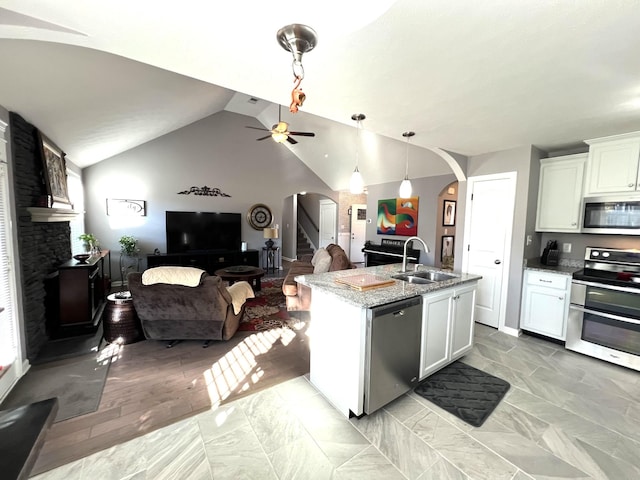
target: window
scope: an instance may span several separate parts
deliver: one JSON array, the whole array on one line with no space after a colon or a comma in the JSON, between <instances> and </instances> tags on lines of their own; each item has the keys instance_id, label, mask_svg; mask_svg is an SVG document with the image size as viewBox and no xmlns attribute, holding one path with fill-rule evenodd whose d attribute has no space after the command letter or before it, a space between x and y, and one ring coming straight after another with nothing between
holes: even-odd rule
<instances>
[{"instance_id":1,"label":"window","mask_svg":"<svg viewBox=\"0 0 640 480\"><path fill-rule=\"evenodd\" d=\"M19 354L19 345L17 315L16 279L12 264L13 254L11 241L10 204L10 198L7 165L4 161L4 151L0 155L0 311L0 401L11 388L21 373L21 368L16 364ZM5 146L0 136L0 148L4 149Z\"/></svg>"},{"instance_id":2,"label":"window","mask_svg":"<svg viewBox=\"0 0 640 480\"><path fill-rule=\"evenodd\" d=\"M74 211L79 212L79 215L74 220L70 221L71 249L73 255L77 254L84 253L84 248L83 243L78 237L85 231L84 222L84 191L82 181L80 175L67 169L67 178L69 197L74 206Z\"/></svg>"}]
</instances>

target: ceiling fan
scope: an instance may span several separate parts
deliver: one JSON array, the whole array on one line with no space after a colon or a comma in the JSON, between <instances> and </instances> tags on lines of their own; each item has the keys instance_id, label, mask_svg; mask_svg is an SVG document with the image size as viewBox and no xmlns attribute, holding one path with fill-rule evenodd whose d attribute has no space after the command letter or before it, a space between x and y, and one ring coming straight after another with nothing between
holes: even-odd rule
<instances>
[{"instance_id":1,"label":"ceiling fan","mask_svg":"<svg viewBox=\"0 0 640 480\"><path fill-rule=\"evenodd\" d=\"M285 140L291 144L297 144L298 142L290 136L299 136L314 137L316 133L310 132L300 132L288 131L289 127L288 123L281 120L281 107L279 104L279 114L278 123L272 126L272 129L270 129L248 126L245 127L248 128L270 132L270 134L257 139L257 142L271 137L275 141L282 144Z\"/></svg>"}]
</instances>

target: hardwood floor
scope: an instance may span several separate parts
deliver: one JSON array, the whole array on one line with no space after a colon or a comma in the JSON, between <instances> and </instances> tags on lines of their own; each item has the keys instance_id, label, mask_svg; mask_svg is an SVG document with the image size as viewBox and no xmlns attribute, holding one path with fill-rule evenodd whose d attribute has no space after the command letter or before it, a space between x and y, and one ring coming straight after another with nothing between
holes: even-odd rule
<instances>
[{"instance_id":1,"label":"hardwood floor","mask_svg":"<svg viewBox=\"0 0 640 480\"><path fill-rule=\"evenodd\" d=\"M165 342L148 340L120 347L108 346L102 353L112 361L98 411L54 424L47 434L45 443L31 474L35 475L121 443L180 420L307 373L309 369L309 345L306 332L309 323L299 322L296 329L281 328L258 332L238 332L228 342L212 342L208 348L202 348L202 342L184 341L167 350Z\"/></svg>"}]
</instances>

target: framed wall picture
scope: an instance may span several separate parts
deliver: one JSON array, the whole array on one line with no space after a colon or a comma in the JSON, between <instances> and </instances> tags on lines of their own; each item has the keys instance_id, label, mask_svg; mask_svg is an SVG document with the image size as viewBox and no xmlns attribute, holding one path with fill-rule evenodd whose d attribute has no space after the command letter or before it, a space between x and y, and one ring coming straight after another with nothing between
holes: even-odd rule
<instances>
[{"instance_id":1,"label":"framed wall picture","mask_svg":"<svg viewBox=\"0 0 640 480\"><path fill-rule=\"evenodd\" d=\"M445 261L445 257L453 257L454 253L454 236L442 236L441 249L441 262Z\"/></svg>"},{"instance_id":2,"label":"framed wall picture","mask_svg":"<svg viewBox=\"0 0 640 480\"><path fill-rule=\"evenodd\" d=\"M456 202L452 200L444 200L443 209L443 221L442 226L455 226Z\"/></svg>"},{"instance_id":3,"label":"framed wall picture","mask_svg":"<svg viewBox=\"0 0 640 480\"><path fill-rule=\"evenodd\" d=\"M66 164L64 152L42 133L38 130L38 135L41 149L41 153L46 191L47 195L50 195L53 202L70 204L67 183Z\"/></svg>"},{"instance_id":4,"label":"framed wall picture","mask_svg":"<svg viewBox=\"0 0 640 480\"><path fill-rule=\"evenodd\" d=\"M114 199L107 199L107 206L106 213L110 216L146 216L146 200Z\"/></svg>"}]
</instances>

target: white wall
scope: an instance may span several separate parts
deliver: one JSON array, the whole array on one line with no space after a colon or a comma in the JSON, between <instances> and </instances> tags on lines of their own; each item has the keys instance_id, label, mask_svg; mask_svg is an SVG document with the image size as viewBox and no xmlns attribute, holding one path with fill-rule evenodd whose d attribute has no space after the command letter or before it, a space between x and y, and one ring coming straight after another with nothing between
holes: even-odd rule
<instances>
[{"instance_id":1,"label":"white wall","mask_svg":"<svg viewBox=\"0 0 640 480\"><path fill-rule=\"evenodd\" d=\"M331 194L329 188L285 146L268 140L257 142L253 131L245 128L246 125L259 126L254 118L223 111L82 170L86 199L86 230L97 236L102 247L112 250L112 274L117 278L120 247L118 241L122 235L131 235L137 238L143 254L151 253L156 247L162 252L166 251L165 228L165 211L172 210L246 213L254 203L264 203L270 207L274 216L274 223L281 224L285 198L302 190ZM120 218L106 215L106 202L107 198L145 200L147 204L147 216ZM248 242L248 248L260 250L264 244L262 232L253 229L243 220L242 239ZM179 191L205 186L219 188L231 197L179 195Z\"/></svg>"}]
</instances>

